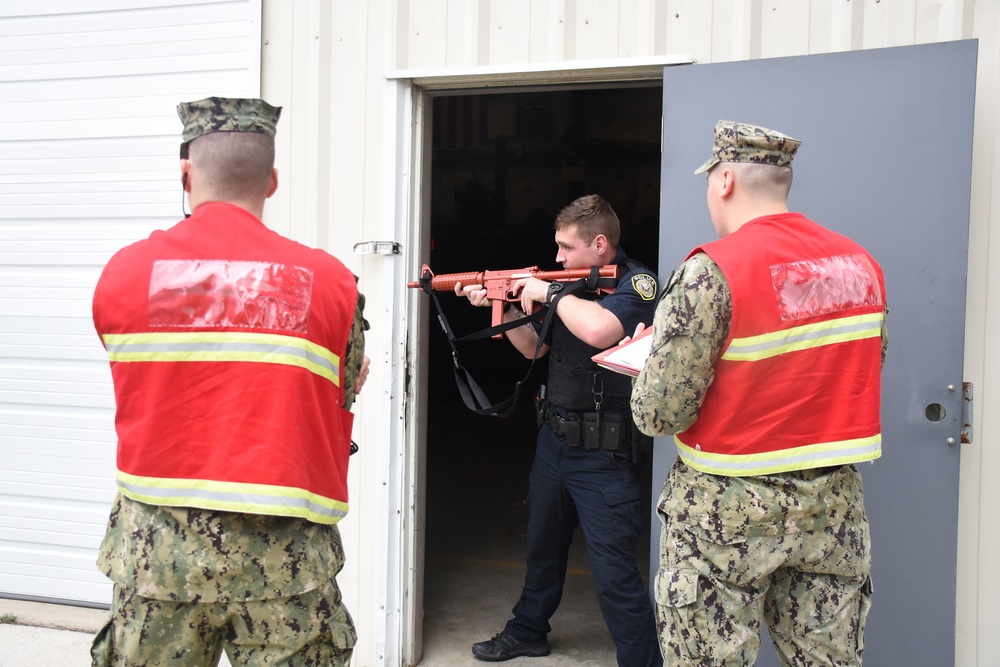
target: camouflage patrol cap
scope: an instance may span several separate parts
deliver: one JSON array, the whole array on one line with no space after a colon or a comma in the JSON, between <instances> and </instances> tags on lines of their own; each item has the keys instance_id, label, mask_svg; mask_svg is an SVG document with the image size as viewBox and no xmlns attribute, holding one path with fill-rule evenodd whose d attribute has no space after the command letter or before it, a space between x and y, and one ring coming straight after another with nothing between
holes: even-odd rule
<instances>
[{"instance_id":1,"label":"camouflage patrol cap","mask_svg":"<svg viewBox=\"0 0 1000 667\"><path fill-rule=\"evenodd\" d=\"M258 132L274 138L277 124L281 111L281 107L275 107L260 99L252 98L232 98L211 97L198 101L180 103L177 108L178 115L184 126L179 156L183 159L188 157L188 147L191 141L200 136L215 132Z\"/></svg>"},{"instance_id":2,"label":"camouflage patrol cap","mask_svg":"<svg viewBox=\"0 0 1000 667\"><path fill-rule=\"evenodd\" d=\"M795 153L801 142L779 132L759 126L720 119L714 130L715 138L712 157L693 173L698 174L707 171L720 162L758 163L779 166L790 166Z\"/></svg>"}]
</instances>

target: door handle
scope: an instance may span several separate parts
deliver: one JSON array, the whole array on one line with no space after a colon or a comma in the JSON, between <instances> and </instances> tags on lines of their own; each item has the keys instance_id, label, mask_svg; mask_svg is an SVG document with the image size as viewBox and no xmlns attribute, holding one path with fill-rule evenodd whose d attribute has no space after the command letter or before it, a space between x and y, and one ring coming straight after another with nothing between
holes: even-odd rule
<instances>
[{"instance_id":1,"label":"door handle","mask_svg":"<svg viewBox=\"0 0 1000 667\"><path fill-rule=\"evenodd\" d=\"M402 252L402 247L400 243L392 241L367 241L356 243L353 247L354 253L358 255L400 255Z\"/></svg>"}]
</instances>

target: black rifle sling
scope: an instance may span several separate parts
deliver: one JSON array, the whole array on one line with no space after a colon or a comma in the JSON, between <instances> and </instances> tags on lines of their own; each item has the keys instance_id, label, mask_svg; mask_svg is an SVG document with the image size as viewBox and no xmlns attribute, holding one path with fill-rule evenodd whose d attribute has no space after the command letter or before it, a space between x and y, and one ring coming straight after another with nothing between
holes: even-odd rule
<instances>
[{"instance_id":1,"label":"black rifle sling","mask_svg":"<svg viewBox=\"0 0 1000 667\"><path fill-rule=\"evenodd\" d=\"M517 399L524 384L530 377L539 353L549 330L556 309L555 305L564 295L582 290L587 287L588 279L581 279L567 284L565 288L554 297L549 308L544 308L528 316L487 328L462 337L456 338L444 314L437 296L430 286L429 278L421 280L421 289L431 296L436 308L438 320L452 349L454 372L457 387L466 407L479 414L488 416L509 417L517 407ZM491 404L485 393L459 361L459 353L455 343L481 339L542 319L542 323L533 357L524 378L516 383L512 395L499 403Z\"/></svg>"}]
</instances>

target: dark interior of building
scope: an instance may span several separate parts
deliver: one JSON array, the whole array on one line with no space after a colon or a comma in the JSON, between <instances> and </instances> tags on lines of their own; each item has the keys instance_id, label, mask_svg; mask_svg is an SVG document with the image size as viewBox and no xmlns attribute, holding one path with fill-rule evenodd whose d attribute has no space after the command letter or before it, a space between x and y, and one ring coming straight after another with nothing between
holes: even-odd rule
<instances>
[{"instance_id":1,"label":"dark interior of building","mask_svg":"<svg viewBox=\"0 0 1000 667\"><path fill-rule=\"evenodd\" d=\"M553 219L564 205L584 194L599 193L613 205L622 224L622 246L632 257L657 270L659 213L661 86L631 86L582 89L536 90L436 97L433 102L433 150L431 172L432 246L429 263L435 274L522 268L556 269ZM450 345L432 315L429 344L424 631L425 665L475 664L468 646L500 632L520 591L524 568L525 497L537 430L532 403L536 386L545 380L545 359L535 364L510 417L480 416L464 406L455 384ZM572 552L566 592L549 638L554 652L570 661L543 664L613 664L614 649L593 595L583 536L578 531ZM508 398L531 364L506 341L486 339L458 344L461 363L495 404ZM466 300L442 292L438 302L457 337L490 326L490 309L471 307ZM649 571L644 558L639 570Z\"/></svg>"}]
</instances>

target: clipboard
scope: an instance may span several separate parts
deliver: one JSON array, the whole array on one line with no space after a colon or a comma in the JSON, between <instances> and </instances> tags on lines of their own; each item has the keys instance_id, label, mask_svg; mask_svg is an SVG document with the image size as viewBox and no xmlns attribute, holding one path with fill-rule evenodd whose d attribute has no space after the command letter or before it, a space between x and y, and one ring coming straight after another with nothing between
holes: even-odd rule
<instances>
[{"instance_id":1,"label":"clipboard","mask_svg":"<svg viewBox=\"0 0 1000 667\"><path fill-rule=\"evenodd\" d=\"M623 374L633 377L638 376L651 349L653 327L647 327L635 337L623 343L592 356L592 360L602 367Z\"/></svg>"}]
</instances>

